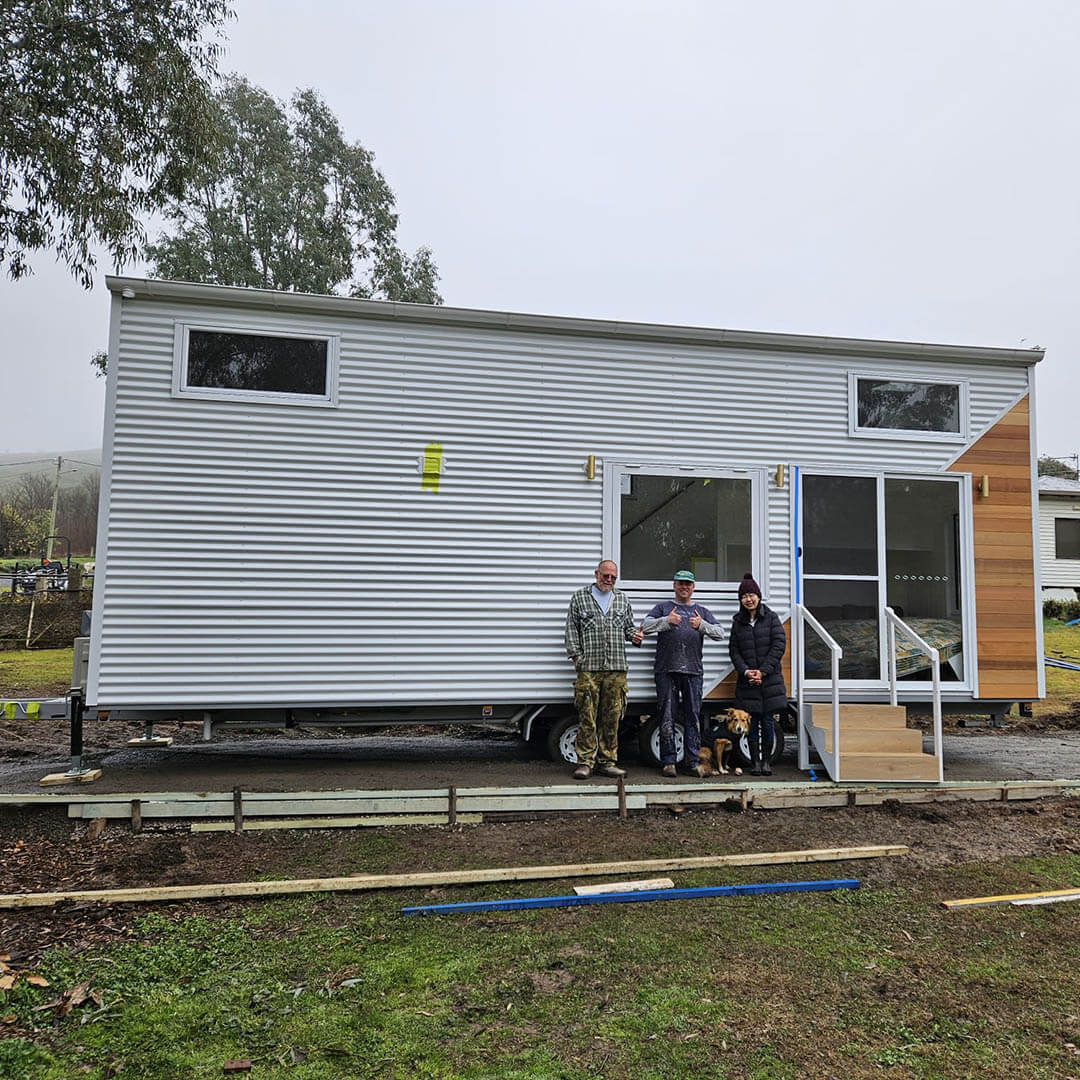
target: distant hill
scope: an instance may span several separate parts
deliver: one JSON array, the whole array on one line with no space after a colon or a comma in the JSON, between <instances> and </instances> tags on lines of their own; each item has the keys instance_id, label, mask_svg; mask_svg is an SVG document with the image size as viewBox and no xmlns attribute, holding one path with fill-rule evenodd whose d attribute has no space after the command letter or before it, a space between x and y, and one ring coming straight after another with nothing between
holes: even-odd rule
<instances>
[{"instance_id":1,"label":"distant hill","mask_svg":"<svg viewBox=\"0 0 1080 1080\"><path fill-rule=\"evenodd\" d=\"M63 458L61 477L61 487L80 483L83 475L89 472L100 472L103 451L99 448L48 452L0 453L0 492L4 491L13 484L18 483L21 477L28 474L45 474L51 478L55 474L57 455Z\"/></svg>"}]
</instances>

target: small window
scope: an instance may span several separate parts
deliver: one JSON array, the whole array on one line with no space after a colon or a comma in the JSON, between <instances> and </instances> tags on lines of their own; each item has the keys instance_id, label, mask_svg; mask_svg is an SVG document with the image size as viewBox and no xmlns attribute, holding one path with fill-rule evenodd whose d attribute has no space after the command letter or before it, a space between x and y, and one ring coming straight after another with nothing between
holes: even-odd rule
<instances>
[{"instance_id":1,"label":"small window","mask_svg":"<svg viewBox=\"0 0 1080 1080\"><path fill-rule=\"evenodd\" d=\"M323 337L271 334L250 331L178 326L178 346L182 361L178 366L176 392L182 395L251 400L275 400L297 404L327 405L335 403L336 339L330 336Z\"/></svg>"},{"instance_id":2,"label":"small window","mask_svg":"<svg viewBox=\"0 0 1080 1080\"><path fill-rule=\"evenodd\" d=\"M966 384L962 382L917 381L865 375L851 375L851 434L879 437L904 437L929 438L960 441L966 438Z\"/></svg>"},{"instance_id":3,"label":"small window","mask_svg":"<svg viewBox=\"0 0 1080 1080\"><path fill-rule=\"evenodd\" d=\"M1055 518L1055 555L1057 559L1080 560L1080 518Z\"/></svg>"}]
</instances>

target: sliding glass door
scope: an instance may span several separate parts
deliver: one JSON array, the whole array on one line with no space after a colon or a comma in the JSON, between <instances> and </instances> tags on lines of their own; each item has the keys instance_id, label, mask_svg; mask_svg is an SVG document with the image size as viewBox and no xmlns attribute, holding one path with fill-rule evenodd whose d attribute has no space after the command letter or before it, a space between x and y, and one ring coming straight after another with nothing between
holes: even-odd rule
<instances>
[{"instance_id":1,"label":"sliding glass door","mask_svg":"<svg viewBox=\"0 0 1080 1080\"><path fill-rule=\"evenodd\" d=\"M839 677L849 687L881 687L887 682L887 638L883 610L886 604L941 653L943 681L963 682L965 530L959 478L939 478L800 472L800 544L797 556L801 600L843 649ZM901 635L897 643L897 676L901 682L916 683L930 680L929 659ZM829 679L829 650L817 635L808 630L803 662L804 677L810 682Z\"/></svg>"},{"instance_id":2,"label":"sliding glass door","mask_svg":"<svg viewBox=\"0 0 1080 1080\"><path fill-rule=\"evenodd\" d=\"M964 608L961 535L960 488L956 482L908 478L886 478L884 485L886 532L886 603L926 642L939 650L943 681L964 681ZM897 642L897 677L900 682L924 681L930 678L930 660L911 643L902 639Z\"/></svg>"}]
</instances>

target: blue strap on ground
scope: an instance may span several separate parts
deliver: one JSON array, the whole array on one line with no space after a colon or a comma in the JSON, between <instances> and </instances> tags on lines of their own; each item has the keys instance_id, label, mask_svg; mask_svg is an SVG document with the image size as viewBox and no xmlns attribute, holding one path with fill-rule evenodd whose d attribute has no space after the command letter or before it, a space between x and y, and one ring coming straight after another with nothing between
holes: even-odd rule
<instances>
[{"instance_id":1,"label":"blue strap on ground","mask_svg":"<svg viewBox=\"0 0 1080 1080\"><path fill-rule=\"evenodd\" d=\"M833 880L753 884L692 888L651 890L579 896L573 895L443 904L401 908L401 915L465 914L465 913L552 907L564 907L606 903L626 903L779 893L828 891L840 889L857 889L860 883L858 879L839 879Z\"/></svg>"},{"instance_id":2,"label":"blue strap on ground","mask_svg":"<svg viewBox=\"0 0 1080 1080\"><path fill-rule=\"evenodd\" d=\"M1080 665L1063 661L1055 658L1048 657L1044 657L1044 665L1050 667L1059 668L1076 671L1080 671Z\"/></svg>"}]
</instances>

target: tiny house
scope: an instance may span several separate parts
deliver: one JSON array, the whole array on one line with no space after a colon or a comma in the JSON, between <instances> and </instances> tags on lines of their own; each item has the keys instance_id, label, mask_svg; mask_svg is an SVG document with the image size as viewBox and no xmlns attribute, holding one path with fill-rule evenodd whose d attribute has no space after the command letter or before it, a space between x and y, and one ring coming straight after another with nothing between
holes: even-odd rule
<instances>
[{"instance_id":1,"label":"tiny house","mask_svg":"<svg viewBox=\"0 0 1080 1080\"><path fill-rule=\"evenodd\" d=\"M787 669L804 768L813 749L840 779L939 778L941 741L926 755L919 732L897 733L907 704L992 712L1043 694L1035 532L1034 368L1041 351L791 335L529 315L110 277L112 304L98 568L87 691L91 707L162 716L423 719L511 720L528 736L553 719L572 724L572 671L563 654L562 629L568 599L602 557L613 558L638 616L670 593L673 570L694 570L697 600L730 621L740 578L750 570L789 629ZM648 713L652 705L651 645L630 655L631 715ZM732 675L725 648L706 642L706 698L716 705L731 697Z\"/></svg>"}]
</instances>

